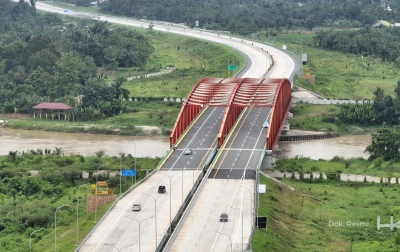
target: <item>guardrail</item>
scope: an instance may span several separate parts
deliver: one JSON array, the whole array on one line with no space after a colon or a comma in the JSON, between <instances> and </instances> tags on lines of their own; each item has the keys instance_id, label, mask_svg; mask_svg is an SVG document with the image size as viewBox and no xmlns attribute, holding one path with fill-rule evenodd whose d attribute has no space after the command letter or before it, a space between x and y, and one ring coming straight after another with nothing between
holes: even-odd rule
<instances>
[{"instance_id":1,"label":"guardrail","mask_svg":"<svg viewBox=\"0 0 400 252\"><path fill-rule=\"evenodd\" d=\"M160 243L160 247L157 247L156 251L168 250L171 248L172 244L176 237L186 218L196 201L203 188L212 169L213 168L208 166L217 152L217 145L216 143L207 159L202 169L203 172L201 172L194 186L195 190L192 190L188 195L185 200L185 202L178 211L178 214L174 217L173 223L177 223L176 227L173 230L170 226L168 230L172 232L170 236L166 235Z\"/></svg>"}]
</instances>

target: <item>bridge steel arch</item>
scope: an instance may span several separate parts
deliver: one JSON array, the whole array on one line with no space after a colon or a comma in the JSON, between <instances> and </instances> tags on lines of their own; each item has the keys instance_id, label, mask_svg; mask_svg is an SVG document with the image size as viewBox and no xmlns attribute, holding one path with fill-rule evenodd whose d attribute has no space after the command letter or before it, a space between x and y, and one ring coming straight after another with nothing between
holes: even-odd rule
<instances>
[{"instance_id":1,"label":"bridge steel arch","mask_svg":"<svg viewBox=\"0 0 400 252\"><path fill-rule=\"evenodd\" d=\"M170 146L172 147L176 141L202 109L206 109L209 107L226 107L218 135L218 149L222 145L227 135L242 112L245 108L254 107L260 107L271 108L271 113L269 125L266 138L266 148L270 150L278 142L281 129L286 115L290 108L291 90L291 85L289 79L250 78L203 78L195 84L184 103L183 104L172 131L170 135Z\"/></svg>"},{"instance_id":2,"label":"bridge steel arch","mask_svg":"<svg viewBox=\"0 0 400 252\"><path fill-rule=\"evenodd\" d=\"M286 79L250 78L246 78L239 81L230 99L221 124L218 136L218 147L220 147L224 141L226 136L239 116L243 109L247 108L258 107L271 108L270 125L271 125L268 130L266 138L267 149L272 149L273 143L277 143L285 114L282 116L276 112L279 111L288 111L290 102L291 90L290 81ZM275 139L272 144L268 145L268 139ZM274 111L274 106L278 106L280 108ZM277 113L274 117L273 113ZM280 117L282 120L278 121ZM278 103L276 99L279 99Z\"/></svg>"},{"instance_id":3,"label":"bridge steel arch","mask_svg":"<svg viewBox=\"0 0 400 252\"><path fill-rule=\"evenodd\" d=\"M291 105L291 82L287 79L268 79L271 85L277 85L277 91L275 95L271 112L270 121L269 123L270 127L268 128L266 142L266 150L272 150L274 146L278 143L282 127L284 126L284 121L290 109Z\"/></svg>"},{"instance_id":4,"label":"bridge steel arch","mask_svg":"<svg viewBox=\"0 0 400 252\"><path fill-rule=\"evenodd\" d=\"M170 146L171 148L174 144L189 125L195 118L199 114L202 109L207 109L208 106L226 106L228 100L235 86L235 79L215 78L203 78L196 83L192 89L184 102L178 115L177 119L170 135Z\"/></svg>"}]
</instances>

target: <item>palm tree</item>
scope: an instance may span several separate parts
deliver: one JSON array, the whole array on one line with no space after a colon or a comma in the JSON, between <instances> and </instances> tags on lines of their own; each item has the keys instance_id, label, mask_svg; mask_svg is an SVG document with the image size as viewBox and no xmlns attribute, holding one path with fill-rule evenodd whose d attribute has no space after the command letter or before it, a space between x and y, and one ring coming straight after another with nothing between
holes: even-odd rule
<instances>
[{"instance_id":1,"label":"palm tree","mask_svg":"<svg viewBox=\"0 0 400 252\"><path fill-rule=\"evenodd\" d=\"M126 99L124 100L129 100L130 91L126 89L121 87L122 84L125 80L125 78L121 77L117 77L113 85L111 86L114 88L115 94L115 98L120 99L122 103L122 98Z\"/></svg>"}]
</instances>

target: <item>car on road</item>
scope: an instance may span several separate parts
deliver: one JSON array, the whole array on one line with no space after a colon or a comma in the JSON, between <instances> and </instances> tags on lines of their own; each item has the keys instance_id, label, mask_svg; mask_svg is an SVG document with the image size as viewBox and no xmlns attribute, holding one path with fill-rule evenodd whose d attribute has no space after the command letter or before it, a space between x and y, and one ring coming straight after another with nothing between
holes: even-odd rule
<instances>
[{"instance_id":1,"label":"car on road","mask_svg":"<svg viewBox=\"0 0 400 252\"><path fill-rule=\"evenodd\" d=\"M160 185L158 189L158 193L165 193L166 191L166 187L162 185Z\"/></svg>"},{"instance_id":2,"label":"car on road","mask_svg":"<svg viewBox=\"0 0 400 252\"><path fill-rule=\"evenodd\" d=\"M221 213L220 218L220 222L228 222L228 214L226 213Z\"/></svg>"},{"instance_id":3,"label":"car on road","mask_svg":"<svg viewBox=\"0 0 400 252\"><path fill-rule=\"evenodd\" d=\"M191 155L192 153L192 149L191 148L187 148L186 150L185 148L184 154L187 155Z\"/></svg>"},{"instance_id":4,"label":"car on road","mask_svg":"<svg viewBox=\"0 0 400 252\"><path fill-rule=\"evenodd\" d=\"M132 209L132 211L140 211L141 209L141 204L133 204Z\"/></svg>"},{"instance_id":5,"label":"car on road","mask_svg":"<svg viewBox=\"0 0 400 252\"><path fill-rule=\"evenodd\" d=\"M265 121L263 125L263 128L268 128L269 126L269 125L268 121Z\"/></svg>"}]
</instances>

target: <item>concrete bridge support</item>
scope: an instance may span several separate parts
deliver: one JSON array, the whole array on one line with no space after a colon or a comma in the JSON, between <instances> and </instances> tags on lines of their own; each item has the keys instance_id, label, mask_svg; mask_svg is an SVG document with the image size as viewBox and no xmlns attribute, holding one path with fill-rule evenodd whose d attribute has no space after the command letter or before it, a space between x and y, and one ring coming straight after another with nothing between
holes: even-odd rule
<instances>
[{"instance_id":1,"label":"concrete bridge support","mask_svg":"<svg viewBox=\"0 0 400 252\"><path fill-rule=\"evenodd\" d=\"M273 146L273 150L266 150L265 155L262 162L262 169L271 169L276 167L276 154L280 154L281 152L281 150L278 145Z\"/></svg>"},{"instance_id":2,"label":"concrete bridge support","mask_svg":"<svg viewBox=\"0 0 400 252\"><path fill-rule=\"evenodd\" d=\"M281 133L283 134L281 135L286 135L290 128L290 125L288 121L289 120L293 119L293 114L289 112L288 112L284 121L284 125L283 125Z\"/></svg>"}]
</instances>

